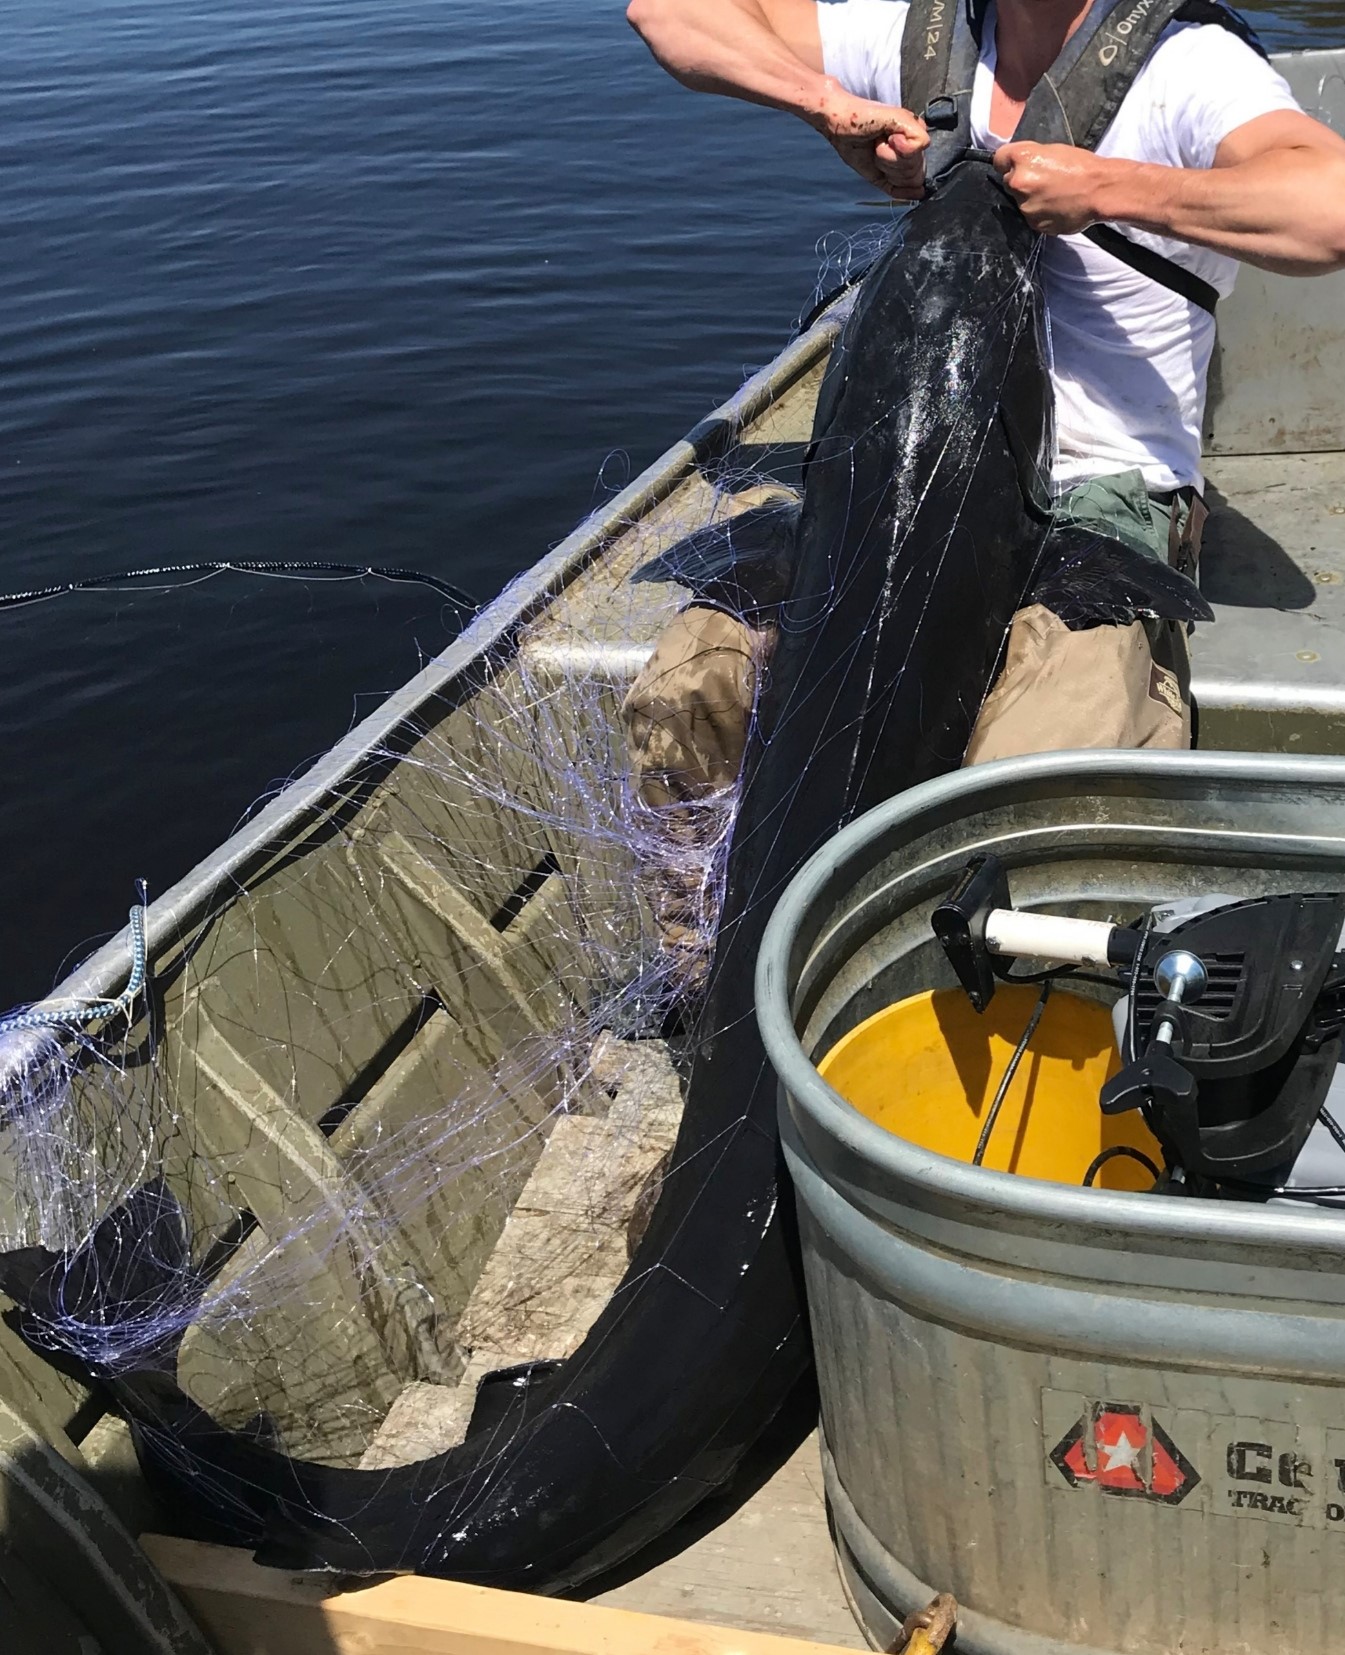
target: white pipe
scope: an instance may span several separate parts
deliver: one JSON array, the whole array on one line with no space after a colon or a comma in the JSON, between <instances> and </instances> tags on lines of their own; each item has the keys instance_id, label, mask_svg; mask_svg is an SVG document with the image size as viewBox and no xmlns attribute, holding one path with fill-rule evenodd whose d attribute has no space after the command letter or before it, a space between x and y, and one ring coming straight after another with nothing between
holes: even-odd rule
<instances>
[{"instance_id":1,"label":"white pipe","mask_svg":"<svg viewBox=\"0 0 1345 1655\"><path fill-rule=\"evenodd\" d=\"M993 910L987 918L985 930L986 946L992 954L1014 957L1023 956L1084 966L1106 967L1108 963L1108 946L1116 928L1111 923L1013 910Z\"/></svg>"}]
</instances>

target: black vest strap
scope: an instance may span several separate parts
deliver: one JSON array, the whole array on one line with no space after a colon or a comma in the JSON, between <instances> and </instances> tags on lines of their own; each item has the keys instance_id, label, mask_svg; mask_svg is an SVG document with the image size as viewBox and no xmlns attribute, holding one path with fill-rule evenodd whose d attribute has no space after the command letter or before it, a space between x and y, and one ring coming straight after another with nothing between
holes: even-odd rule
<instances>
[{"instance_id":1,"label":"black vest strap","mask_svg":"<svg viewBox=\"0 0 1345 1655\"><path fill-rule=\"evenodd\" d=\"M1110 4L1095 2L1089 15L1032 92L1014 135L1016 140L1068 144L1094 150L1110 126L1122 102L1159 39L1185 5L1187 0L1116 0Z\"/></svg>"},{"instance_id":2,"label":"black vest strap","mask_svg":"<svg viewBox=\"0 0 1345 1655\"><path fill-rule=\"evenodd\" d=\"M956 98L962 93L970 94L971 80L979 55L980 23L987 0L983 0L973 17L969 0L912 0L903 36L901 59L901 93L904 107L921 114L941 98ZM977 49L969 60L965 45L968 34ZM954 71L954 43L960 44L958 71Z\"/></svg>"},{"instance_id":3,"label":"black vest strap","mask_svg":"<svg viewBox=\"0 0 1345 1655\"><path fill-rule=\"evenodd\" d=\"M1226 27L1259 51L1261 46L1244 22L1214 0L1118 0L1110 6L1094 5L1093 10L1031 95L1015 136L1039 142L1065 142L1093 151L1105 136L1123 100L1166 29L1174 22L1208 23Z\"/></svg>"},{"instance_id":4,"label":"black vest strap","mask_svg":"<svg viewBox=\"0 0 1345 1655\"><path fill-rule=\"evenodd\" d=\"M1129 267L1191 302L1211 315L1215 315L1220 296L1216 288L1187 268L1126 236L1111 226L1104 223L1091 226L1083 232L1093 243Z\"/></svg>"},{"instance_id":5,"label":"black vest strap","mask_svg":"<svg viewBox=\"0 0 1345 1655\"><path fill-rule=\"evenodd\" d=\"M964 154L971 144L971 95L980 52L981 23L989 0L913 0L902 39L901 88L904 107L926 116L932 142L926 158L927 176L935 178Z\"/></svg>"}]
</instances>

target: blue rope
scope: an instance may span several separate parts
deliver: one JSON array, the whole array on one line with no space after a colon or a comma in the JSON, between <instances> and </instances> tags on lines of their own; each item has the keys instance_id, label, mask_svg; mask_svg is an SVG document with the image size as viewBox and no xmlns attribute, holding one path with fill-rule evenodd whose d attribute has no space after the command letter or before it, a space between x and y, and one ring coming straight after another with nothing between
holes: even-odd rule
<instances>
[{"instance_id":1,"label":"blue rope","mask_svg":"<svg viewBox=\"0 0 1345 1655\"><path fill-rule=\"evenodd\" d=\"M137 884L140 899L129 911L129 920L132 967L125 989L114 999L87 1002L62 1008L34 1009L0 1018L0 1035L12 1032L78 1027L94 1021L129 1013L136 998L143 989L147 971L147 950L145 929L147 893L145 882L141 879Z\"/></svg>"}]
</instances>

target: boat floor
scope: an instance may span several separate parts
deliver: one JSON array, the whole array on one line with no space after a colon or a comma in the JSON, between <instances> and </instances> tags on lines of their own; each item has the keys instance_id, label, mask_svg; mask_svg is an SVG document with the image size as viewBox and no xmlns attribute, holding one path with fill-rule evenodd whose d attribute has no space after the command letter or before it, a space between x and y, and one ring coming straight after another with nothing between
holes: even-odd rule
<instances>
[{"instance_id":1,"label":"boat floor","mask_svg":"<svg viewBox=\"0 0 1345 1655\"><path fill-rule=\"evenodd\" d=\"M590 1601L614 1607L796 1637L851 1648L868 1647L846 1604L833 1552L824 1499L817 1432L813 1430L759 1486L713 1499L654 1550L634 1560L635 1572L617 1584L602 1583Z\"/></svg>"},{"instance_id":2,"label":"boat floor","mask_svg":"<svg viewBox=\"0 0 1345 1655\"><path fill-rule=\"evenodd\" d=\"M1193 642L1193 691L1210 727L1202 724L1201 745L1335 753L1345 750L1345 490L1345 453L1325 453L1211 457L1206 464L1212 513L1202 560L1201 586L1215 611L1216 625L1198 627Z\"/></svg>"}]
</instances>

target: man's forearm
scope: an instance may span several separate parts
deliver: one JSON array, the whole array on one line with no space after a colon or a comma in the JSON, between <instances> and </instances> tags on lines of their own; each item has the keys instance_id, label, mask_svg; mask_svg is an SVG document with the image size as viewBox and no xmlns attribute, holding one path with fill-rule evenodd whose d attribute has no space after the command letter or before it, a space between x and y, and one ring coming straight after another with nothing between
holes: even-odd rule
<instances>
[{"instance_id":1,"label":"man's forearm","mask_svg":"<svg viewBox=\"0 0 1345 1655\"><path fill-rule=\"evenodd\" d=\"M820 131L857 174L895 200L910 201L924 194L924 152L929 140L922 122L908 111L858 98L824 73L822 45L815 0L629 0L627 17L662 66L680 82L693 89L720 93L793 113Z\"/></svg>"},{"instance_id":2,"label":"man's forearm","mask_svg":"<svg viewBox=\"0 0 1345 1655\"><path fill-rule=\"evenodd\" d=\"M1268 151L1235 165L1202 170L1186 170L1119 160L1096 160L1095 216L1203 246L1280 273L1312 276L1345 267L1345 156L1306 146Z\"/></svg>"},{"instance_id":3,"label":"man's forearm","mask_svg":"<svg viewBox=\"0 0 1345 1655\"><path fill-rule=\"evenodd\" d=\"M825 76L802 60L771 26L757 0L631 0L626 15L660 64L681 83L696 90L720 93L788 111L813 122L821 115L830 85Z\"/></svg>"}]
</instances>

